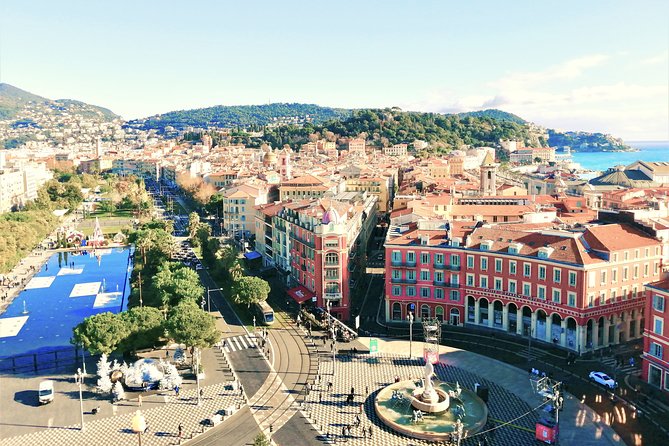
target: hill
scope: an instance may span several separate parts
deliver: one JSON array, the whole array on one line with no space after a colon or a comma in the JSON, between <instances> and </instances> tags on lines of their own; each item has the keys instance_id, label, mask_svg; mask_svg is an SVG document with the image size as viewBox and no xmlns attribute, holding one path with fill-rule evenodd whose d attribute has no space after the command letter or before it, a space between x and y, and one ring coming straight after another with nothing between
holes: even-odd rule
<instances>
[{"instance_id":1,"label":"hill","mask_svg":"<svg viewBox=\"0 0 669 446\"><path fill-rule=\"evenodd\" d=\"M144 130L154 129L164 133L167 127L171 127L176 130L183 130L188 127L205 128L213 127L226 128L234 128L238 127L248 129L252 127L258 128L266 126L312 123L319 123L330 119L346 117L350 114L350 110L325 107L312 104L288 103L275 103L263 105L219 106L197 109L175 111L127 122L128 126Z\"/></svg>"},{"instance_id":2,"label":"hill","mask_svg":"<svg viewBox=\"0 0 669 446\"><path fill-rule=\"evenodd\" d=\"M0 83L0 119L7 119L16 115L18 111L31 102L40 103L48 101L46 98L39 96L5 83Z\"/></svg>"},{"instance_id":3,"label":"hill","mask_svg":"<svg viewBox=\"0 0 669 446\"><path fill-rule=\"evenodd\" d=\"M497 120L513 122L522 125L527 123L527 121L520 117L514 114L500 110L496 109L489 109L485 110L459 113L458 116L464 117L487 118L491 118Z\"/></svg>"},{"instance_id":4,"label":"hill","mask_svg":"<svg viewBox=\"0 0 669 446\"><path fill-rule=\"evenodd\" d=\"M564 132L548 129L548 144L552 147L556 147L560 148L567 147L574 151L585 152L616 151L634 151L632 147L624 143L622 139L616 138L610 135L601 133L593 133L577 131L572 131Z\"/></svg>"}]
</instances>

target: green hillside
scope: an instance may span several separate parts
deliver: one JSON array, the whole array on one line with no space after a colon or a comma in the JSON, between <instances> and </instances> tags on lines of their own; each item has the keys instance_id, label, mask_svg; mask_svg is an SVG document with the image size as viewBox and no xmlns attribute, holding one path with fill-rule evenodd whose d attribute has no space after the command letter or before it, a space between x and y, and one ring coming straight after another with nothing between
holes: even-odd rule
<instances>
[{"instance_id":1,"label":"green hillside","mask_svg":"<svg viewBox=\"0 0 669 446\"><path fill-rule=\"evenodd\" d=\"M33 94L5 83L0 83L0 119L8 119L12 117L29 102L46 102L48 99Z\"/></svg>"},{"instance_id":2,"label":"green hillside","mask_svg":"<svg viewBox=\"0 0 669 446\"><path fill-rule=\"evenodd\" d=\"M525 124L528 122L520 117L514 114L500 110L494 109L489 109L485 110L468 112L460 113L459 112L458 116L465 117L486 118L490 118L498 120L507 121L513 122L519 124Z\"/></svg>"},{"instance_id":3,"label":"green hillside","mask_svg":"<svg viewBox=\"0 0 669 446\"><path fill-rule=\"evenodd\" d=\"M276 103L264 105L219 106L197 109L175 111L142 119L127 122L127 126L146 130L153 129L164 131L166 127L173 127L177 130L182 130L189 127L209 128L207 127L234 128L239 127L243 128L258 127L284 122L291 123L313 122L318 123L331 119L345 117L350 115L350 110L326 107L310 104L286 103Z\"/></svg>"}]
</instances>

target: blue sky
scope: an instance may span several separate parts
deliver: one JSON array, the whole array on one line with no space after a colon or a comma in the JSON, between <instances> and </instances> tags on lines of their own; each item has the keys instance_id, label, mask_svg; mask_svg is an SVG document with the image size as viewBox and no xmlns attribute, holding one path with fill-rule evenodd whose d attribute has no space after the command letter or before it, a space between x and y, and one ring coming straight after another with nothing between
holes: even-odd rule
<instances>
[{"instance_id":1,"label":"blue sky","mask_svg":"<svg viewBox=\"0 0 669 446\"><path fill-rule=\"evenodd\" d=\"M0 5L1 81L50 98L73 98L108 107L128 119L178 109L208 106L276 102L304 102L343 107L401 107L406 110L451 112L497 107L549 127L609 132L629 140L669 138L669 2L663 1L350 1L181 1L42 1L4 0Z\"/></svg>"}]
</instances>

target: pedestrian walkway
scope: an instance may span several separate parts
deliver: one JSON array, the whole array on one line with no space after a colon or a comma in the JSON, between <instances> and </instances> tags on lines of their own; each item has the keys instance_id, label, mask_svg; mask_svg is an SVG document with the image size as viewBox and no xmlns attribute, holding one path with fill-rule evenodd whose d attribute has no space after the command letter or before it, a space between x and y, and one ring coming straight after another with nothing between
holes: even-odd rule
<instances>
[{"instance_id":1,"label":"pedestrian walkway","mask_svg":"<svg viewBox=\"0 0 669 446\"><path fill-rule=\"evenodd\" d=\"M224 352L228 353L245 349L250 348L256 348L257 346L255 340L256 339L249 335L241 335L223 339L221 342L222 348Z\"/></svg>"},{"instance_id":2,"label":"pedestrian walkway","mask_svg":"<svg viewBox=\"0 0 669 446\"><path fill-rule=\"evenodd\" d=\"M606 357L601 359L601 362L606 365L612 369L617 371L617 373L625 375L628 374L636 374L641 372L640 364L636 361L633 365L626 361L624 362L622 367L616 366L619 364L616 358L612 357Z\"/></svg>"}]
</instances>

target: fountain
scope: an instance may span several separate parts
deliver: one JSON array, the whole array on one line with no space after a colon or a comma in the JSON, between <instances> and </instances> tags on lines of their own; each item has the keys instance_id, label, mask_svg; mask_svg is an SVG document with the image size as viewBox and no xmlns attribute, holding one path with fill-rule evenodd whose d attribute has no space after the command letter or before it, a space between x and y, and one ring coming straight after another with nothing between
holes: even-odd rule
<instances>
[{"instance_id":1,"label":"fountain","mask_svg":"<svg viewBox=\"0 0 669 446\"><path fill-rule=\"evenodd\" d=\"M24 298L23 303L23 310L22 314L28 314L28 309L27 311L26 302Z\"/></svg>"},{"instance_id":2,"label":"fountain","mask_svg":"<svg viewBox=\"0 0 669 446\"><path fill-rule=\"evenodd\" d=\"M481 430L487 421L488 409L484 402L472 391L460 387L459 383L454 384L442 382L435 386L431 381L435 370L429 360L425 366L422 382L417 383L412 380L401 381L388 385L377 394L375 401L375 410L381 421L392 429L410 437L434 441L446 441L458 434L458 430L462 428L462 435L468 436Z\"/></svg>"}]
</instances>

